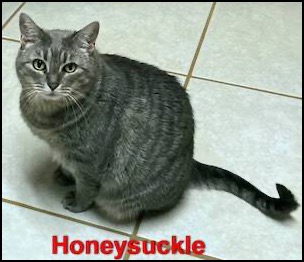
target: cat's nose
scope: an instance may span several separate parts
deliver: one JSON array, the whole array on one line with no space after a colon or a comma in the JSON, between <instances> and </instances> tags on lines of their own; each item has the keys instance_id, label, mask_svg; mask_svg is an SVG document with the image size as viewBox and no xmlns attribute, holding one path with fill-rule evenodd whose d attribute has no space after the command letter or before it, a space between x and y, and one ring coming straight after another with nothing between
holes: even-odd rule
<instances>
[{"instance_id":1,"label":"cat's nose","mask_svg":"<svg viewBox=\"0 0 304 262\"><path fill-rule=\"evenodd\" d=\"M55 82L49 82L48 85L53 92L59 85L59 83Z\"/></svg>"}]
</instances>

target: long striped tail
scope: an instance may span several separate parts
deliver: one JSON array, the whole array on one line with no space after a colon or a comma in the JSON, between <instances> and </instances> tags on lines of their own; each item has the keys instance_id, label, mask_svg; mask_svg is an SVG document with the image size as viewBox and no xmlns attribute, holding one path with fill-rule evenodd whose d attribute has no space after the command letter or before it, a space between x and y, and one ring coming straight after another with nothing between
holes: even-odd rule
<instances>
[{"instance_id":1,"label":"long striped tail","mask_svg":"<svg viewBox=\"0 0 304 262\"><path fill-rule=\"evenodd\" d=\"M265 194L246 180L231 172L214 166L206 165L198 162L194 160L194 170L192 180L192 184L197 185L206 185L208 188L227 192L231 193L245 201L261 211L263 213L274 218L278 218L287 217L293 211L297 209L299 205L291 191L281 184L275 184L280 198L273 198Z\"/></svg>"}]
</instances>

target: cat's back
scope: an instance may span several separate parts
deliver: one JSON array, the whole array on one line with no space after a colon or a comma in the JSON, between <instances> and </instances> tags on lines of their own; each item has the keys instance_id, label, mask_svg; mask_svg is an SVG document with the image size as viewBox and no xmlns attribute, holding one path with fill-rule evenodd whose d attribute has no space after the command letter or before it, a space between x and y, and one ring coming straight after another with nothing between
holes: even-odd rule
<instances>
[{"instance_id":1,"label":"cat's back","mask_svg":"<svg viewBox=\"0 0 304 262\"><path fill-rule=\"evenodd\" d=\"M101 53L100 58L109 65L123 71L124 72L130 73L130 71L135 71L148 74L157 73L161 74L166 75L165 72L154 66L143 62L126 57L114 54L102 54Z\"/></svg>"},{"instance_id":2,"label":"cat's back","mask_svg":"<svg viewBox=\"0 0 304 262\"><path fill-rule=\"evenodd\" d=\"M168 74L164 71L155 66L139 61L125 57L117 55L111 54L102 54L100 57L103 62L104 62L115 71L115 74L122 76L130 86L130 87L138 85L144 88L154 89L163 89L163 93L167 93L174 90L175 96L180 95L186 98L186 93L176 78L176 77Z\"/></svg>"}]
</instances>

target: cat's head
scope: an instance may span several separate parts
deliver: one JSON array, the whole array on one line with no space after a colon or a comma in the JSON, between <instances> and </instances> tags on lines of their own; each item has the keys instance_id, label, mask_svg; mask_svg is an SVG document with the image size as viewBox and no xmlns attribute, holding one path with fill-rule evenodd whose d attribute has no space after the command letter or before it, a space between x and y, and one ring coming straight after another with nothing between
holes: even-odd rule
<instances>
[{"instance_id":1,"label":"cat's head","mask_svg":"<svg viewBox=\"0 0 304 262\"><path fill-rule=\"evenodd\" d=\"M97 52L95 49L95 43L99 30L99 23L95 22L91 23L79 31L55 30L47 30L41 29L27 14L21 13L19 19L19 23L21 35L21 44L16 61L16 69L18 77L22 86L21 99L21 105L26 103L34 105L51 104L59 107L76 102L87 95L96 82L96 68L98 63Z\"/></svg>"}]
</instances>

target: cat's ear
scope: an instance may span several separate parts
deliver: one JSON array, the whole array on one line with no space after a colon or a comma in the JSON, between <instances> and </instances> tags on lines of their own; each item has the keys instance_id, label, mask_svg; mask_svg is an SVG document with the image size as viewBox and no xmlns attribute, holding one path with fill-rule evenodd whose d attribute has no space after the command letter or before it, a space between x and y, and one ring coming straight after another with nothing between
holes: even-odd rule
<instances>
[{"instance_id":1,"label":"cat's ear","mask_svg":"<svg viewBox=\"0 0 304 262\"><path fill-rule=\"evenodd\" d=\"M75 43L77 43L81 48L85 48L88 52L90 52L94 51L95 47L95 42L97 38L99 30L99 22L93 22L91 23L79 31L75 33L74 39Z\"/></svg>"},{"instance_id":2,"label":"cat's ear","mask_svg":"<svg viewBox=\"0 0 304 262\"><path fill-rule=\"evenodd\" d=\"M22 47L32 43L35 43L41 40L43 34L43 30L35 24L35 23L29 16L24 13L21 13L19 17L19 24L21 36L21 39L20 39Z\"/></svg>"}]
</instances>

